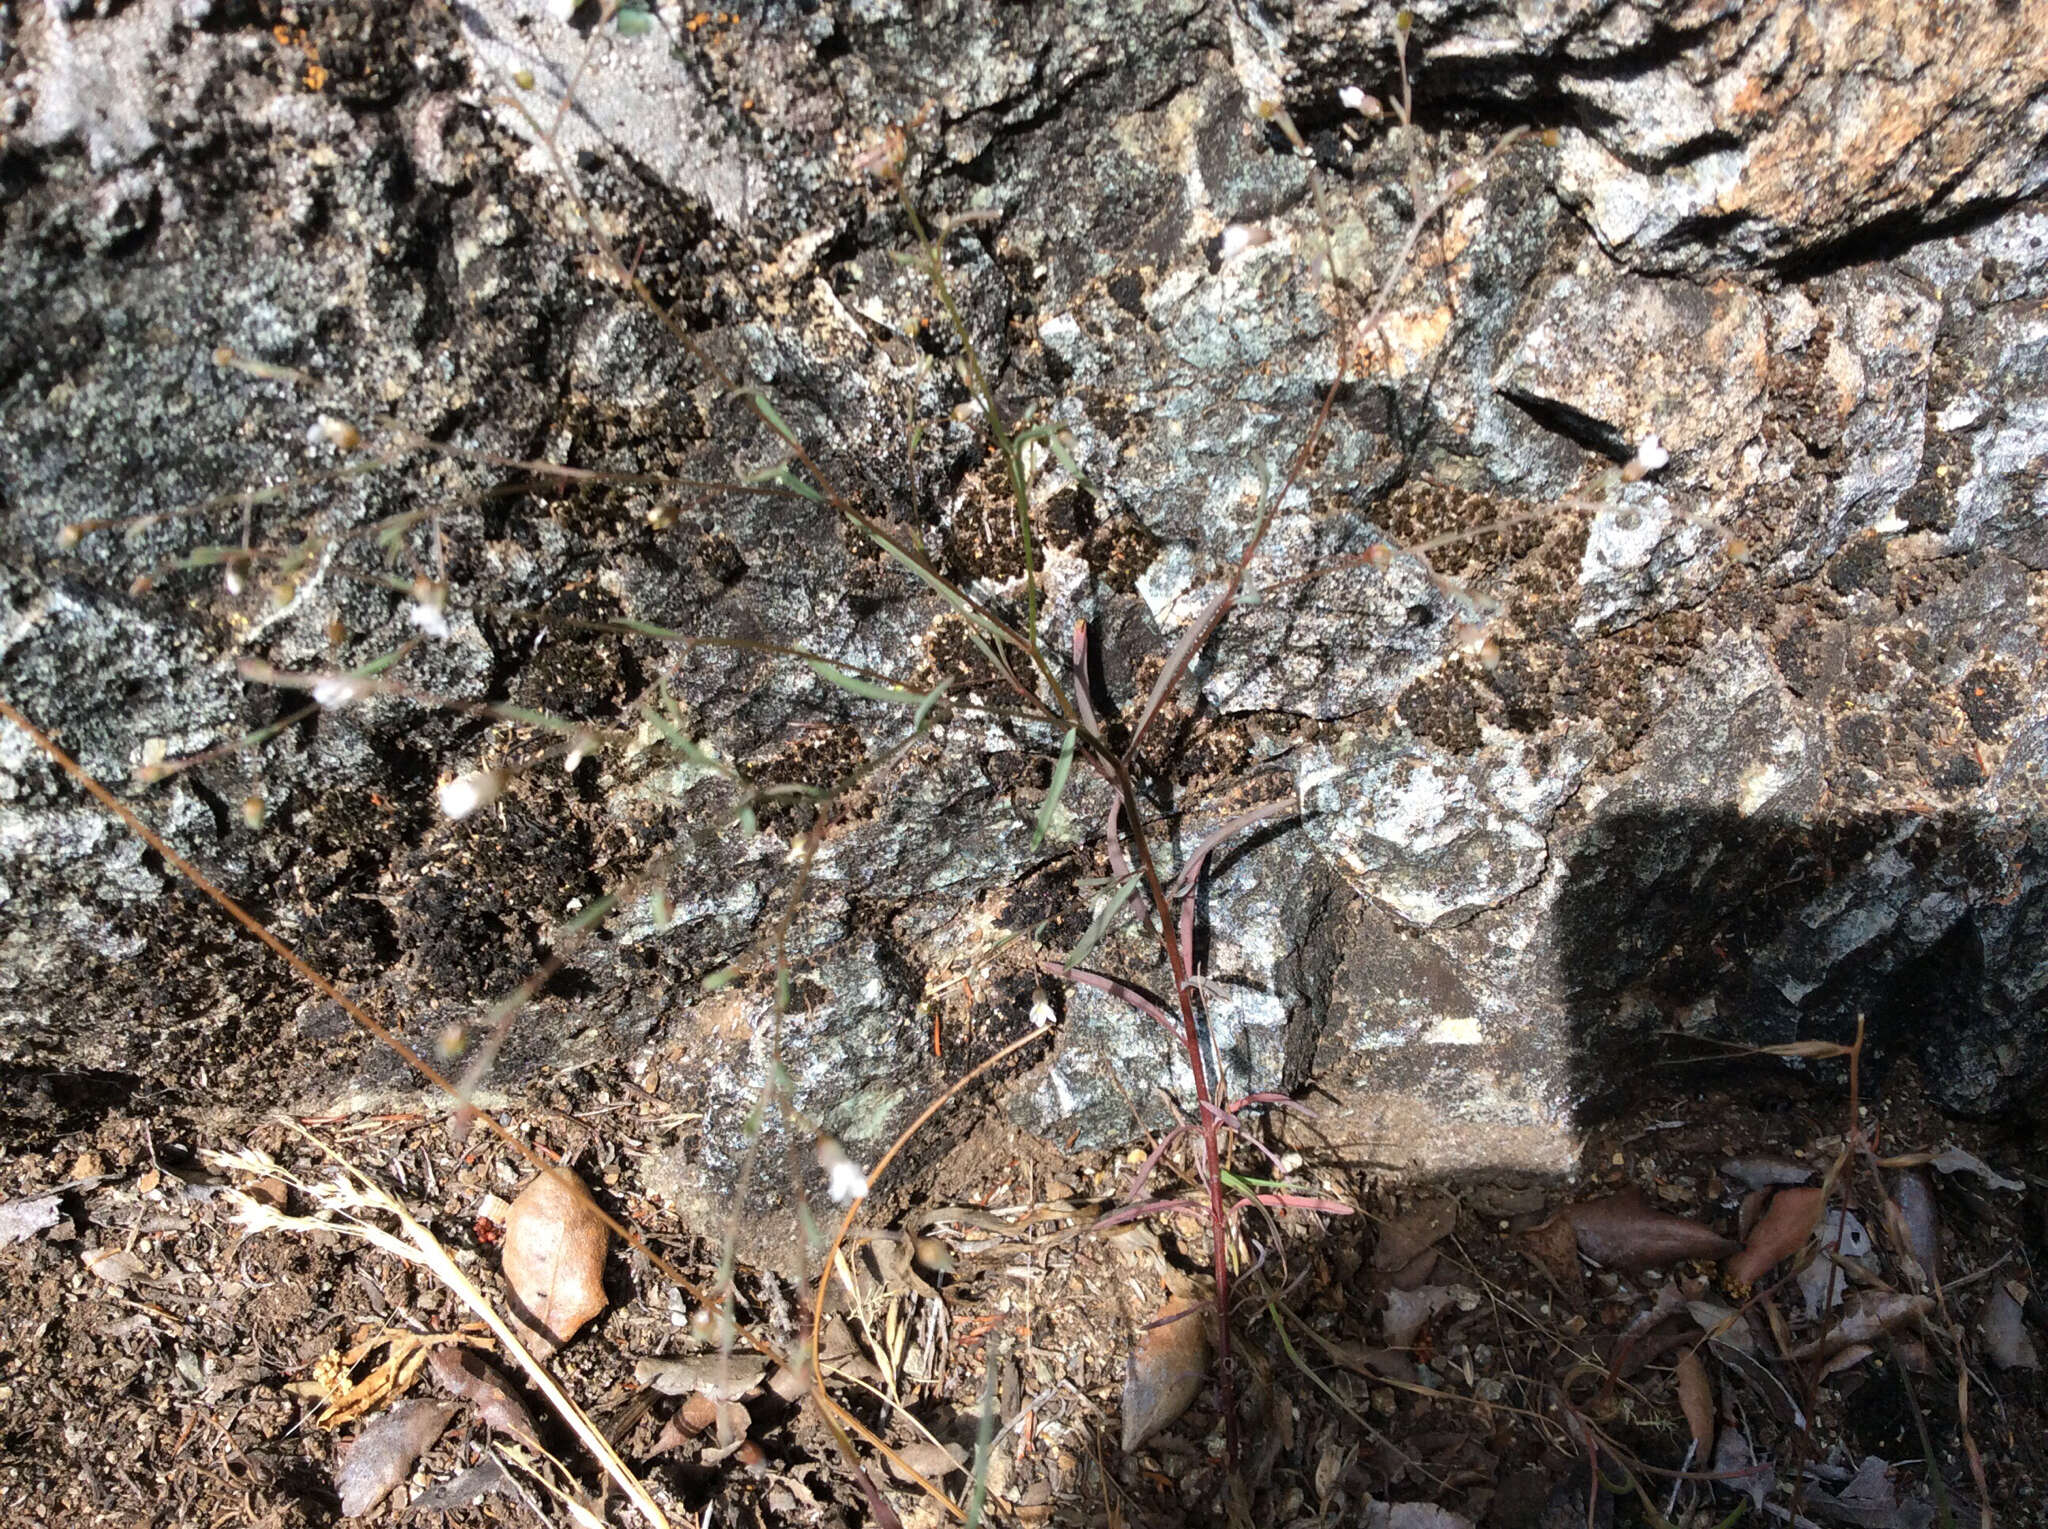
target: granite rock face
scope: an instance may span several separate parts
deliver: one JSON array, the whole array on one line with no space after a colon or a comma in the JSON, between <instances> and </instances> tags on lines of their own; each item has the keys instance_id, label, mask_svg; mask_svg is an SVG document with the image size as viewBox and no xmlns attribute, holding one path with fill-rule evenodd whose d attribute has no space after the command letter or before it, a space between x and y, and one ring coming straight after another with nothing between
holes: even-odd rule
<instances>
[{"instance_id":1,"label":"granite rock face","mask_svg":"<svg viewBox=\"0 0 2048 1529\"><path fill-rule=\"evenodd\" d=\"M1414 6L1412 129L1340 104L1344 86L1402 95L1388 12L1338 3L1256 13L1192 4L768 6L748 22L600 33L533 0L429 10L381 3L276 25L237 5L147 0L104 17L40 7L0 21L0 687L276 928L423 1044L475 1023L606 890L631 894L519 1019L493 1076L509 1092L619 1066L703 1118L672 1150L675 1193L717 1205L748 1162L782 1162L818 1128L872 1154L947 1082L1030 1025L1043 955L1072 950L1108 896L1104 790L1080 775L1035 843L1058 734L965 705L993 682L945 604L807 497L678 488L773 479L790 452L728 384L754 385L848 499L919 538L946 576L1024 618L1014 524L904 208L871 173L904 138L909 195L944 238L948 293L1007 406L1066 432L1032 484L1047 649L1091 623L1099 705L1125 722L1280 496L1241 604L1134 758L1168 873L1233 812L1279 798L1298 809L1219 850L1196 901L1206 1035L1229 1095L1281 1087L1320 1094L1323 1141L1392 1164L1561 1168L1575 1121L1674 1031L1764 1041L1870 1032L1955 1109L2011 1107L2046 1071L2040 608L2048 551L2048 76L2021 9L1578 4ZM261 1104L388 1097L404 1073L256 957L8 729L0 729L0 1077L14 1129L33 1136L102 1101L195 1087ZM1003 1096L1013 1118L1057 1141L1109 1145L1190 1107L1187 1061L1151 1018L1093 988L1047 980L1059 1039ZM807 811L785 794L746 832L729 782L639 734L562 771L546 737L463 709L487 701L631 733L663 690L684 727L758 783L836 789L797 914L785 923ZM855 694L775 650L792 644L960 701L917 738L909 709ZM320 708L237 667L329 673L399 653L389 691ZM436 811L435 784L487 764L519 767L504 799L458 822ZM1089 959L1162 993L1158 938L1130 915ZM781 1022L763 954L782 940L793 963ZM368 452L340 453L320 416L359 423ZM764 1095L784 1103L765 1153L749 1123ZM536 458L627 480L535 478ZM1398 266L1419 203L1446 204ZM147 786L139 765L205 759Z\"/></svg>"}]
</instances>

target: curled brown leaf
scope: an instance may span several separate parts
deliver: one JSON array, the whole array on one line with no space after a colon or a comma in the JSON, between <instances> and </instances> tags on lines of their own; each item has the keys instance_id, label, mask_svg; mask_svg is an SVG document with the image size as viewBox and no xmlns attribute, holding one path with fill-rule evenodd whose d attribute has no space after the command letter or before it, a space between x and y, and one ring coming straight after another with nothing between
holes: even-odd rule
<instances>
[{"instance_id":1,"label":"curled brown leaf","mask_svg":"<svg viewBox=\"0 0 2048 1529\"><path fill-rule=\"evenodd\" d=\"M530 1411L515 1393L508 1378L485 1358L466 1348L455 1346L436 1347L427 1360L437 1381L448 1393L472 1402L480 1419L493 1431L538 1447L539 1439Z\"/></svg>"},{"instance_id":2,"label":"curled brown leaf","mask_svg":"<svg viewBox=\"0 0 2048 1529\"><path fill-rule=\"evenodd\" d=\"M371 1421L349 1448L335 1480L343 1517L355 1517L366 1513L409 1477L420 1455L438 1439L456 1408L451 1404L409 1399Z\"/></svg>"},{"instance_id":3,"label":"curled brown leaf","mask_svg":"<svg viewBox=\"0 0 2048 1529\"><path fill-rule=\"evenodd\" d=\"M1825 1204L1826 1191L1818 1186L1781 1189L1752 1230L1744 1246L1725 1262L1724 1276L1731 1289L1746 1290L1778 1263L1798 1252L1812 1233Z\"/></svg>"},{"instance_id":4,"label":"curled brown leaf","mask_svg":"<svg viewBox=\"0 0 2048 1529\"><path fill-rule=\"evenodd\" d=\"M1651 1208L1640 1189L1632 1186L1614 1194L1573 1206L1562 1213L1572 1226L1580 1251L1599 1265L1632 1271L1690 1259L1719 1259L1736 1250L1737 1244L1703 1224Z\"/></svg>"},{"instance_id":5,"label":"curled brown leaf","mask_svg":"<svg viewBox=\"0 0 2048 1529\"><path fill-rule=\"evenodd\" d=\"M1205 1303L1177 1297L1166 1302L1136 1342L1127 1363L1123 1394L1122 1448L1128 1454L1177 1420L1199 1394L1208 1371L1209 1345L1201 1313Z\"/></svg>"},{"instance_id":6,"label":"curled brown leaf","mask_svg":"<svg viewBox=\"0 0 2048 1529\"><path fill-rule=\"evenodd\" d=\"M1704 1365L1692 1348L1680 1353L1675 1366L1677 1390L1681 1409L1686 1418L1696 1447L1694 1460L1711 1460L1715 1431L1715 1409L1711 1383Z\"/></svg>"}]
</instances>

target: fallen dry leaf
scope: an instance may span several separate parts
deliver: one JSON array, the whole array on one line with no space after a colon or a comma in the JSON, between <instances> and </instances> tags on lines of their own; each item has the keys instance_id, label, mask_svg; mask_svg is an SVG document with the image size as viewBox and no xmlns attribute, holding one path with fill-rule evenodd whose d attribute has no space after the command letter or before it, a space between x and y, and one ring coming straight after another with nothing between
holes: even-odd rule
<instances>
[{"instance_id":1,"label":"fallen dry leaf","mask_svg":"<svg viewBox=\"0 0 2048 1529\"><path fill-rule=\"evenodd\" d=\"M906 1466L932 1481L938 1482L948 1474L966 1469L970 1452L961 1444L943 1445L923 1439L898 1448L893 1458L885 1457L885 1461L892 1473L907 1484L912 1479L898 1466Z\"/></svg>"},{"instance_id":2,"label":"fallen dry leaf","mask_svg":"<svg viewBox=\"0 0 2048 1529\"><path fill-rule=\"evenodd\" d=\"M1681 1409L1687 1420L1696 1448L1693 1460L1703 1462L1711 1459L1715 1432L1715 1410L1711 1383L1705 1367L1693 1350L1687 1349L1680 1354L1675 1367L1678 1396Z\"/></svg>"},{"instance_id":3,"label":"fallen dry leaf","mask_svg":"<svg viewBox=\"0 0 2048 1529\"><path fill-rule=\"evenodd\" d=\"M1823 1337L1792 1350L1789 1357L1802 1360L1818 1354L1831 1354L1850 1345L1865 1343L1885 1334L1917 1323L1933 1310L1934 1302L1931 1297L1879 1291L1857 1291L1845 1301L1843 1318Z\"/></svg>"},{"instance_id":4,"label":"fallen dry leaf","mask_svg":"<svg viewBox=\"0 0 2048 1529\"><path fill-rule=\"evenodd\" d=\"M141 1259L131 1252L117 1249L90 1249L81 1254L82 1261L87 1269L97 1277L111 1285L125 1285L143 1273L145 1267Z\"/></svg>"},{"instance_id":5,"label":"fallen dry leaf","mask_svg":"<svg viewBox=\"0 0 2048 1529\"><path fill-rule=\"evenodd\" d=\"M1723 1274L1731 1289L1745 1291L1779 1262L1800 1251L1820 1218L1825 1200L1825 1190L1819 1187L1781 1189L1750 1233L1745 1246L1726 1261Z\"/></svg>"},{"instance_id":6,"label":"fallen dry leaf","mask_svg":"<svg viewBox=\"0 0 2048 1529\"><path fill-rule=\"evenodd\" d=\"M1851 1344L1823 1362L1815 1379L1823 1379L1852 1368L1871 1356L1876 1351L1869 1344Z\"/></svg>"},{"instance_id":7,"label":"fallen dry leaf","mask_svg":"<svg viewBox=\"0 0 2048 1529\"><path fill-rule=\"evenodd\" d=\"M526 1186L507 1212L502 1251L502 1269L525 1321L553 1344L563 1344L607 1305L601 1276L610 1233L579 1178L567 1169L556 1168L539 1175Z\"/></svg>"},{"instance_id":8,"label":"fallen dry leaf","mask_svg":"<svg viewBox=\"0 0 2048 1529\"><path fill-rule=\"evenodd\" d=\"M509 1379L483 1356L463 1347L441 1346L434 1349L428 1360L438 1383L451 1394L473 1403L478 1417L494 1431L538 1448L538 1435L531 1414L512 1388Z\"/></svg>"},{"instance_id":9,"label":"fallen dry leaf","mask_svg":"<svg viewBox=\"0 0 2048 1529\"><path fill-rule=\"evenodd\" d=\"M321 1426L335 1429L381 1410L411 1389L431 1350L440 1346L478 1341L462 1334L420 1334L402 1329L384 1328L363 1332L347 1352L331 1351L316 1363L312 1380L289 1388L298 1394L318 1399L321 1409L314 1420ZM353 1379L356 1370L381 1347L387 1351L360 1379Z\"/></svg>"},{"instance_id":10,"label":"fallen dry leaf","mask_svg":"<svg viewBox=\"0 0 2048 1529\"><path fill-rule=\"evenodd\" d=\"M1900 1252L1910 1255L1927 1285L1940 1283L1940 1251L1939 1220L1931 1179L1924 1170L1910 1169L1892 1174L1889 1182L1890 1194L1885 1215L1887 1230Z\"/></svg>"},{"instance_id":11,"label":"fallen dry leaf","mask_svg":"<svg viewBox=\"0 0 2048 1529\"><path fill-rule=\"evenodd\" d=\"M1392 1290L1387 1293L1388 1308L1384 1321L1384 1337L1389 1348L1408 1349L1430 1317L1456 1302L1456 1292L1449 1286L1426 1286L1415 1290Z\"/></svg>"},{"instance_id":12,"label":"fallen dry leaf","mask_svg":"<svg viewBox=\"0 0 2048 1529\"><path fill-rule=\"evenodd\" d=\"M1687 1301L1688 1312L1707 1335L1709 1343L1717 1349L1726 1348L1740 1354L1755 1357L1757 1350L1756 1334L1744 1312L1701 1299Z\"/></svg>"},{"instance_id":13,"label":"fallen dry leaf","mask_svg":"<svg viewBox=\"0 0 2048 1529\"><path fill-rule=\"evenodd\" d=\"M1872 1250L1871 1240L1860 1219L1852 1212L1830 1207L1821 1227L1820 1254L1799 1271L1798 1280L1807 1318L1814 1318L1840 1304L1851 1285L1851 1274L1845 1263L1867 1259Z\"/></svg>"},{"instance_id":14,"label":"fallen dry leaf","mask_svg":"<svg viewBox=\"0 0 2048 1529\"><path fill-rule=\"evenodd\" d=\"M1958 1172L1968 1172L1976 1175L1994 1187L2015 1192L2025 1189L2024 1183L2000 1174L1974 1155L1952 1144L1929 1160L1932 1166L1943 1173L1952 1175Z\"/></svg>"},{"instance_id":15,"label":"fallen dry leaf","mask_svg":"<svg viewBox=\"0 0 2048 1529\"><path fill-rule=\"evenodd\" d=\"M1525 1254L1546 1273L1575 1306L1584 1302L1586 1288L1584 1272L1579 1263L1576 1232L1570 1222L1562 1216L1557 1216L1523 1233L1521 1238Z\"/></svg>"},{"instance_id":16,"label":"fallen dry leaf","mask_svg":"<svg viewBox=\"0 0 2048 1529\"><path fill-rule=\"evenodd\" d=\"M1445 1196L1433 1196L1419 1200L1380 1229L1372 1260L1373 1267L1383 1274L1405 1269L1455 1228L1458 1210L1457 1202Z\"/></svg>"},{"instance_id":17,"label":"fallen dry leaf","mask_svg":"<svg viewBox=\"0 0 2048 1529\"><path fill-rule=\"evenodd\" d=\"M1730 1490L1748 1496L1759 1511L1776 1484L1775 1471L1766 1459L1760 1462L1748 1437L1741 1429L1732 1425L1720 1431L1712 1468L1720 1482Z\"/></svg>"},{"instance_id":18,"label":"fallen dry leaf","mask_svg":"<svg viewBox=\"0 0 2048 1529\"><path fill-rule=\"evenodd\" d=\"M1630 1272L1689 1259L1719 1259L1734 1251L1738 1245L1701 1223L1651 1208L1639 1188L1631 1187L1614 1194L1567 1208L1562 1214L1574 1229L1580 1251L1597 1264Z\"/></svg>"},{"instance_id":19,"label":"fallen dry leaf","mask_svg":"<svg viewBox=\"0 0 2048 1529\"><path fill-rule=\"evenodd\" d=\"M369 1424L351 1445L337 1475L335 1483L343 1517L355 1517L366 1513L409 1477L420 1455L438 1439L456 1409L452 1404L417 1400L403 1402Z\"/></svg>"},{"instance_id":20,"label":"fallen dry leaf","mask_svg":"<svg viewBox=\"0 0 2048 1529\"><path fill-rule=\"evenodd\" d=\"M58 1194L0 1202L0 1246L6 1246L23 1240L56 1224L60 1217Z\"/></svg>"},{"instance_id":21,"label":"fallen dry leaf","mask_svg":"<svg viewBox=\"0 0 2048 1529\"><path fill-rule=\"evenodd\" d=\"M666 1395L677 1396L700 1393L714 1401L737 1401L760 1385L766 1376L769 1361L758 1355L723 1355L716 1352L672 1358L652 1358L635 1361L634 1381Z\"/></svg>"},{"instance_id":22,"label":"fallen dry leaf","mask_svg":"<svg viewBox=\"0 0 2048 1529\"><path fill-rule=\"evenodd\" d=\"M1209 1345L1201 1314L1206 1303L1182 1298L1168 1299L1149 1326L1139 1336L1128 1359L1123 1390L1122 1448L1127 1455L1179 1418L1195 1400L1206 1378L1209 1361Z\"/></svg>"},{"instance_id":23,"label":"fallen dry leaf","mask_svg":"<svg viewBox=\"0 0 2048 1529\"><path fill-rule=\"evenodd\" d=\"M2023 1304L2005 1281L1994 1280L1977 1316L1977 1331L1993 1364L2001 1370L2039 1370L2039 1355L2023 1324Z\"/></svg>"},{"instance_id":24,"label":"fallen dry leaf","mask_svg":"<svg viewBox=\"0 0 2048 1529\"><path fill-rule=\"evenodd\" d=\"M1442 1507L1422 1502L1390 1503L1369 1500L1364 1504L1363 1529L1473 1529L1472 1520Z\"/></svg>"},{"instance_id":25,"label":"fallen dry leaf","mask_svg":"<svg viewBox=\"0 0 2048 1529\"><path fill-rule=\"evenodd\" d=\"M1804 1184L1811 1180L1816 1170L1810 1165L1787 1158L1760 1155L1727 1160L1721 1164L1720 1171L1723 1176L1751 1190Z\"/></svg>"}]
</instances>

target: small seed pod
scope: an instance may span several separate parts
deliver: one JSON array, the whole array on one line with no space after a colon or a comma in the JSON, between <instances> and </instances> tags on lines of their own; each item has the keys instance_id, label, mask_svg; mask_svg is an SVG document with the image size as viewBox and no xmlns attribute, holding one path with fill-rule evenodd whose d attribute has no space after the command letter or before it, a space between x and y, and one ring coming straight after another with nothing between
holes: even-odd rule
<instances>
[{"instance_id":1,"label":"small seed pod","mask_svg":"<svg viewBox=\"0 0 2048 1529\"><path fill-rule=\"evenodd\" d=\"M326 624L324 633L327 643L333 647L339 647L346 643L350 635L348 627L337 615L330 618Z\"/></svg>"},{"instance_id":2,"label":"small seed pod","mask_svg":"<svg viewBox=\"0 0 2048 1529\"><path fill-rule=\"evenodd\" d=\"M1272 237L1270 231L1263 227L1238 224L1227 227L1222 236L1220 250L1221 258L1228 259L1248 249L1268 244Z\"/></svg>"},{"instance_id":3,"label":"small seed pod","mask_svg":"<svg viewBox=\"0 0 2048 1529\"><path fill-rule=\"evenodd\" d=\"M287 576L279 580L272 588L270 594L273 606L278 609L282 609L290 604L297 596L299 588L297 578Z\"/></svg>"},{"instance_id":4,"label":"small seed pod","mask_svg":"<svg viewBox=\"0 0 2048 1529\"><path fill-rule=\"evenodd\" d=\"M252 561L246 553L229 557L224 565L223 581L228 595L239 597L246 592Z\"/></svg>"},{"instance_id":5,"label":"small seed pod","mask_svg":"<svg viewBox=\"0 0 2048 1529\"><path fill-rule=\"evenodd\" d=\"M128 592L131 598L139 598L149 593L154 585L154 577L148 573L137 576L130 584Z\"/></svg>"},{"instance_id":6,"label":"small seed pod","mask_svg":"<svg viewBox=\"0 0 2048 1529\"><path fill-rule=\"evenodd\" d=\"M361 700L373 692L374 687L371 681L355 676L337 675L324 677L315 682L312 691L315 701L325 707L337 707Z\"/></svg>"},{"instance_id":7,"label":"small seed pod","mask_svg":"<svg viewBox=\"0 0 2048 1529\"><path fill-rule=\"evenodd\" d=\"M1387 542L1377 542L1365 554L1368 565L1376 569L1385 570L1393 561L1393 548Z\"/></svg>"},{"instance_id":8,"label":"small seed pod","mask_svg":"<svg viewBox=\"0 0 2048 1529\"><path fill-rule=\"evenodd\" d=\"M308 430L308 444L318 444L324 442L344 451L352 450L361 445L361 435L356 426L346 420L323 413Z\"/></svg>"},{"instance_id":9,"label":"small seed pod","mask_svg":"<svg viewBox=\"0 0 2048 1529\"><path fill-rule=\"evenodd\" d=\"M250 793L241 803L241 815L245 826L253 832L261 829L265 823L266 813L265 804L261 795L257 793Z\"/></svg>"},{"instance_id":10,"label":"small seed pod","mask_svg":"<svg viewBox=\"0 0 2048 1529\"><path fill-rule=\"evenodd\" d=\"M80 544L85 534L84 527L77 522L66 524L60 528L56 540L59 548L66 551L74 549Z\"/></svg>"}]
</instances>

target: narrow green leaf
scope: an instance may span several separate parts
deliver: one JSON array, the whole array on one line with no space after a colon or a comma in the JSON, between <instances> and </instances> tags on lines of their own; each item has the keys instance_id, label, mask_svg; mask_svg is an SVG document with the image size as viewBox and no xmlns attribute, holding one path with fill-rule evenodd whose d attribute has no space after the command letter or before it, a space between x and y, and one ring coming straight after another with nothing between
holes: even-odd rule
<instances>
[{"instance_id":1,"label":"narrow green leaf","mask_svg":"<svg viewBox=\"0 0 2048 1529\"><path fill-rule=\"evenodd\" d=\"M767 424L779 435L793 446L800 445L799 439L782 418L765 392L757 388L738 389L738 395L747 399Z\"/></svg>"},{"instance_id":2,"label":"narrow green leaf","mask_svg":"<svg viewBox=\"0 0 2048 1529\"><path fill-rule=\"evenodd\" d=\"M1077 729L1069 728L1065 735L1052 775L1049 788L1036 820L1031 846L1035 851L1043 841L1050 827L1071 772L1078 736Z\"/></svg>"},{"instance_id":3,"label":"narrow green leaf","mask_svg":"<svg viewBox=\"0 0 2048 1529\"><path fill-rule=\"evenodd\" d=\"M1001 625L985 615L962 593L940 576L909 555L889 538L870 532L871 537L883 551L942 596L950 606L997 641L1008 641Z\"/></svg>"},{"instance_id":4,"label":"narrow green leaf","mask_svg":"<svg viewBox=\"0 0 2048 1529\"><path fill-rule=\"evenodd\" d=\"M1120 913L1139 889L1141 882L1139 875L1133 871L1113 896L1104 903L1088 930L1065 959L1065 965L1071 967L1084 963L1106 936Z\"/></svg>"},{"instance_id":5,"label":"narrow green leaf","mask_svg":"<svg viewBox=\"0 0 2048 1529\"><path fill-rule=\"evenodd\" d=\"M653 16L646 10L623 8L617 13L615 24L618 34L623 37L637 37L647 35L653 28Z\"/></svg>"},{"instance_id":6,"label":"narrow green leaf","mask_svg":"<svg viewBox=\"0 0 2048 1529\"><path fill-rule=\"evenodd\" d=\"M800 478L789 463L784 462L773 469L754 474L745 481L751 484L773 484L790 490L814 502L825 503L824 495Z\"/></svg>"},{"instance_id":7,"label":"narrow green leaf","mask_svg":"<svg viewBox=\"0 0 2048 1529\"><path fill-rule=\"evenodd\" d=\"M805 662L819 677L840 688L863 698L895 704L918 705L924 698L918 693L897 687L869 681L850 675L821 659L806 657Z\"/></svg>"},{"instance_id":8,"label":"narrow green leaf","mask_svg":"<svg viewBox=\"0 0 2048 1529\"><path fill-rule=\"evenodd\" d=\"M943 680L921 700L913 717L913 730L920 733L924 731L931 713L950 687L951 680Z\"/></svg>"},{"instance_id":9,"label":"narrow green leaf","mask_svg":"<svg viewBox=\"0 0 2048 1529\"><path fill-rule=\"evenodd\" d=\"M740 965L729 965L719 969L708 975L702 981L702 986L707 991L720 991L729 986L743 974Z\"/></svg>"},{"instance_id":10,"label":"narrow green leaf","mask_svg":"<svg viewBox=\"0 0 2048 1529\"><path fill-rule=\"evenodd\" d=\"M1081 468L1064 438L1064 432L1056 428L1049 431L1046 442L1057 460L1061 463L1080 486L1092 495L1095 491L1086 474Z\"/></svg>"},{"instance_id":11,"label":"narrow green leaf","mask_svg":"<svg viewBox=\"0 0 2048 1529\"><path fill-rule=\"evenodd\" d=\"M611 624L642 635L665 640L673 640L685 637L685 634L676 629L666 627L647 621L630 618L623 618Z\"/></svg>"}]
</instances>

